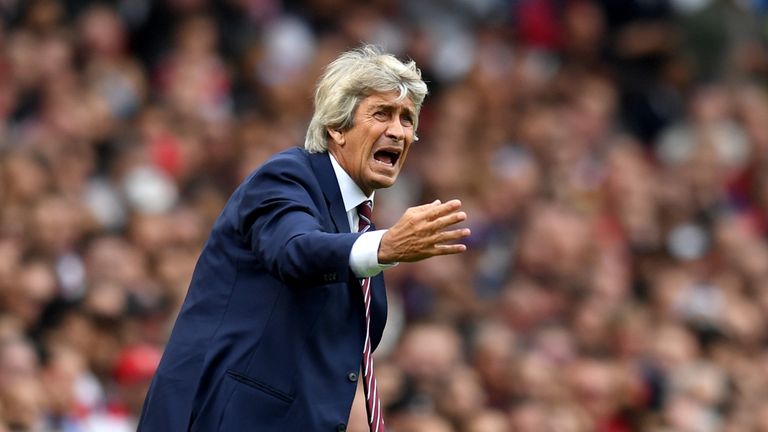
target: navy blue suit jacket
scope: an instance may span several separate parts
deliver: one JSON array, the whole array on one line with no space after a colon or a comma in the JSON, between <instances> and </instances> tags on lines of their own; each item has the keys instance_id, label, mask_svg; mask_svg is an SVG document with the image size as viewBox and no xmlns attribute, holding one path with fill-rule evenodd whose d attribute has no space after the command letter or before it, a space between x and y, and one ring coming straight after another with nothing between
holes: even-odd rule
<instances>
[{"instance_id":1,"label":"navy blue suit jacket","mask_svg":"<svg viewBox=\"0 0 768 432\"><path fill-rule=\"evenodd\" d=\"M175 432L180 431L334 431L347 421L356 389L364 342L364 310L361 286L349 267L349 254L359 234L351 233L339 188L328 154L310 154L298 147L279 153L250 175L235 191L216 222L196 266L189 290L146 398L139 425L139 431ZM386 318L386 297L382 274L372 278L371 337L374 348L380 340Z\"/></svg>"}]
</instances>

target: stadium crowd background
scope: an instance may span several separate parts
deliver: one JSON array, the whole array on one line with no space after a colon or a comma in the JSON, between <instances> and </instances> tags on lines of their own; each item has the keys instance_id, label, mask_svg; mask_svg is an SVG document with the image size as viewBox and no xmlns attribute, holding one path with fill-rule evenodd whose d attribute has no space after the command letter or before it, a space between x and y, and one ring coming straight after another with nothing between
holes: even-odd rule
<instances>
[{"instance_id":1,"label":"stadium crowd background","mask_svg":"<svg viewBox=\"0 0 768 432\"><path fill-rule=\"evenodd\" d=\"M217 0L0 0L0 431L130 431L209 228L240 179L275 151L301 143L311 109L312 87L322 67L342 50L370 41L418 62L431 89L421 117L420 137L395 188L377 193L376 221L388 227L406 207L438 199L461 198L473 230L469 253L387 269L391 308L386 338L377 353L377 370L388 424L393 432L715 432L768 432L768 76L768 2L755 0ZM348 430L365 431L365 420L353 415Z\"/></svg>"}]
</instances>

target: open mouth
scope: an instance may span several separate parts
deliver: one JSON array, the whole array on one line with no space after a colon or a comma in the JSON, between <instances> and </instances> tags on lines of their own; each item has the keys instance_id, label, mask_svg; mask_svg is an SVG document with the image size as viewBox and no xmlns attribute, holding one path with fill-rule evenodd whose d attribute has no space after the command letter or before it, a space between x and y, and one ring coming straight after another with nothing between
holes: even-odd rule
<instances>
[{"instance_id":1,"label":"open mouth","mask_svg":"<svg viewBox=\"0 0 768 432\"><path fill-rule=\"evenodd\" d=\"M389 149L382 149L375 152L373 156L375 160L381 163L386 164L390 166L394 166L397 162L401 154L399 150Z\"/></svg>"}]
</instances>

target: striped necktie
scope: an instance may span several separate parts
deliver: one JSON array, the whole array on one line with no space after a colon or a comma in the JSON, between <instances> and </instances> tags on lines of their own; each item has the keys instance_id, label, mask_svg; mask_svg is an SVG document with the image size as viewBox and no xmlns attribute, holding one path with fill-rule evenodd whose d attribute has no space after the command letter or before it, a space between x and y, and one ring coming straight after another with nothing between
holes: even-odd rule
<instances>
[{"instance_id":1,"label":"striped necktie","mask_svg":"<svg viewBox=\"0 0 768 432\"><path fill-rule=\"evenodd\" d=\"M371 282L370 278L365 278L361 280L365 309L365 323L366 327L365 340L362 362L362 366L364 378L363 384L369 425L372 432L384 432L385 428L381 409L381 405L374 373L374 365L370 337L370 315L371 293ZM365 232L371 228L372 202L368 199L357 207L359 218L358 232Z\"/></svg>"}]
</instances>

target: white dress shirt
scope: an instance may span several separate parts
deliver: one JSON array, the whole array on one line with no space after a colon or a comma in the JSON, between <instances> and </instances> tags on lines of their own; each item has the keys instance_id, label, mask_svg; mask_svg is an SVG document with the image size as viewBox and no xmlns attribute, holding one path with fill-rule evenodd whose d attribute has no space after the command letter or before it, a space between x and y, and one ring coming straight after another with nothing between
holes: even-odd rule
<instances>
[{"instance_id":1,"label":"white dress shirt","mask_svg":"<svg viewBox=\"0 0 768 432\"><path fill-rule=\"evenodd\" d=\"M349 261L350 268L358 278L374 276L386 268L391 267L396 264L379 264L378 259L378 252L380 241L386 230L376 230L363 233L355 242L351 250ZM351 232L358 232L359 218L357 210L357 206L369 199L373 202L375 192L368 196L363 193L354 181L338 163L333 155L328 152L339 185Z\"/></svg>"}]
</instances>

